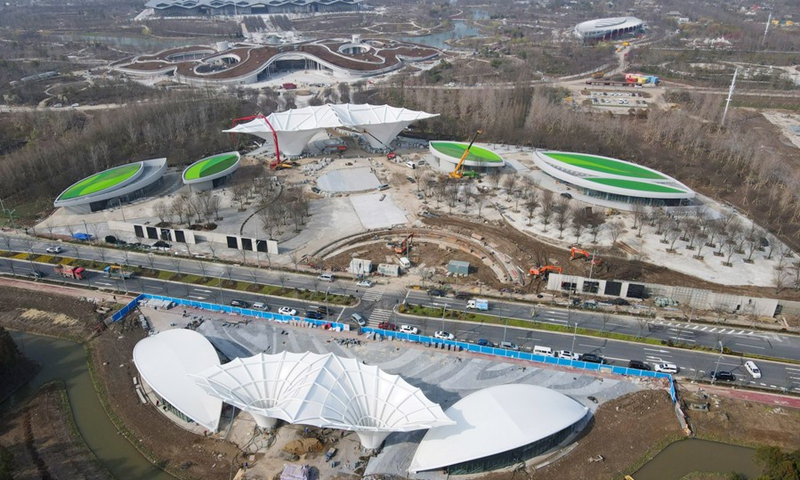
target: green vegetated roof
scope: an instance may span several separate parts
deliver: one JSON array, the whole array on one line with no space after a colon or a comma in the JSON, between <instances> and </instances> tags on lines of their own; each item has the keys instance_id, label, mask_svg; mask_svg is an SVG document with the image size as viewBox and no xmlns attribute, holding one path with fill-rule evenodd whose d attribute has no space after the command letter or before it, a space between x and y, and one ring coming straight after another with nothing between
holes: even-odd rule
<instances>
[{"instance_id":1,"label":"green vegetated roof","mask_svg":"<svg viewBox=\"0 0 800 480\"><path fill-rule=\"evenodd\" d=\"M609 178L587 178L586 180L605 185L615 187L644 192L667 193L686 193L685 190L654 183L623 179Z\"/></svg>"},{"instance_id":2,"label":"green vegetated roof","mask_svg":"<svg viewBox=\"0 0 800 480\"><path fill-rule=\"evenodd\" d=\"M587 169L603 173L645 179L650 179L667 180L665 176L642 167L627 162L590 155L577 154L571 153L545 153L545 155L553 159L576 167Z\"/></svg>"},{"instance_id":3,"label":"green vegetated roof","mask_svg":"<svg viewBox=\"0 0 800 480\"><path fill-rule=\"evenodd\" d=\"M236 154L219 154L197 162L188 168L184 174L184 178L187 180L192 180L213 175L229 168L237 162L238 158Z\"/></svg>"},{"instance_id":4,"label":"green vegetated roof","mask_svg":"<svg viewBox=\"0 0 800 480\"><path fill-rule=\"evenodd\" d=\"M135 163L112 168L86 178L72 186L60 195L59 200L67 200L99 192L105 190L121 183L127 180L137 173L143 166L139 163Z\"/></svg>"},{"instance_id":5,"label":"green vegetated roof","mask_svg":"<svg viewBox=\"0 0 800 480\"><path fill-rule=\"evenodd\" d=\"M429 144L437 151L454 158L460 159L469 144L461 142L450 142L436 141ZM473 145L470 149L469 153L466 159L470 161L498 163L503 161L501 157L490 150Z\"/></svg>"}]
</instances>

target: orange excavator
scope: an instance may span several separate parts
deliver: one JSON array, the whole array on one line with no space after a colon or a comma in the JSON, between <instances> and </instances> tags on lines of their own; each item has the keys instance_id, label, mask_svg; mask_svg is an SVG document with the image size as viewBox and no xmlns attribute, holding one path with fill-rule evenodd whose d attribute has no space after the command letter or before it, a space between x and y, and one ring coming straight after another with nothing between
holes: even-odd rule
<instances>
[{"instance_id":1,"label":"orange excavator","mask_svg":"<svg viewBox=\"0 0 800 480\"><path fill-rule=\"evenodd\" d=\"M602 260L596 257L588 251L572 246L570 249L571 254L570 261L576 258L581 257L586 259L586 261L591 261L595 265L600 265L602 262Z\"/></svg>"},{"instance_id":2,"label":"orange excavator","mask_svg":"<svg viewBox=\"0 0 800 480\"><path fill-rule=\"evenodd\" d=\"M406 254L410 248L411 239L414 237L414 233L410 233L404 240L400 245L395 247L395 252L402 255Z\"/></svg>"},{"instance_id":3,"label":"orange excavator","mask_svg":"<svg viewBox=\"0 0 800 480\"><path fill-rule=\"evenodd\" d=\"M563 272L563 268L559 266L546 265L548 266L536 267L532 267L529 272L530 275L536 277L543 277L548 276L550 272L559 274Z\"/></svg>"}]
</instances>

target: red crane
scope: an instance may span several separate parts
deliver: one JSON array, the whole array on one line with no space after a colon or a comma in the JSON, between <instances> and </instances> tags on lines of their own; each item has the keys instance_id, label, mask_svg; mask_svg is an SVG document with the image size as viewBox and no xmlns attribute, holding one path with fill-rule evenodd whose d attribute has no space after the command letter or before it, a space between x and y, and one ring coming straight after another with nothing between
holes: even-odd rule
<instances>
[{"instance_id":1,"label":"red crane","mask_svg":"<svg viewBox=\"0 0 800 480\"><path fill-rule=\"evenodd\" d=\"M275 170L281 163L280 157L280 153L277 133L267 118L267 117L262 114L258 114L250 116L238 118L232 120L232 128L241 122L250 121L258 118L263 119L266 124L270 129L272 133L275 147L276 160L270 163L270 169ZM232 136L234 135L232 132Z\"/></svg>"}]
</instances>

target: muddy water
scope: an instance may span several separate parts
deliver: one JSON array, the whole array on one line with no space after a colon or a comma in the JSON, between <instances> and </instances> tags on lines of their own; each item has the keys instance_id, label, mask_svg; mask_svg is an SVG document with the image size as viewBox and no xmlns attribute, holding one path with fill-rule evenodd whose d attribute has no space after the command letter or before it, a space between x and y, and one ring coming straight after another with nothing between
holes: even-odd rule
<instances>
[{"instance_id":1,"label":"muddy water","mask_svg":"<svg viewBox=\"0 0 800 480\"><path fill-rule=\"evenodd\" d=\"M73 342L12 331L12 336L25 355L42 365L41 371L30 383L1 405L1 411L21 401L24 397L52 379L60 379L64 381L76 424L83 438L93 452L116 478L136 480L175 480L172 476L152 465L122 436L118 432L105 413L93 387L86 360L86 353L81 345Z\"/></svg>"},{"instance_id":2,"label":"muddy water","mask_svg":"<svg viewBox=\"0 0 800 480\"><path fill-rule=\"evenodd\" d=\"M743 474L752 479L760 475L761 470L754 460L755 450L750 448L696 439L689 439L673 443L662 451L640 469L632 475L635 480L677 480L691 472L715 472L724 473L735 472Z\"/></svg>"}]
</instances>

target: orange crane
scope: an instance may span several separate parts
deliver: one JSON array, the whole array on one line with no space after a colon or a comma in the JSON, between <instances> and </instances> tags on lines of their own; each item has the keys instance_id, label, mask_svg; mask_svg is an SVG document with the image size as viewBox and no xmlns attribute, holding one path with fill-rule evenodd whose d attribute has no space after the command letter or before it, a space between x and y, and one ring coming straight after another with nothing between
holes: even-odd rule
<instances>
[{"instance_id":1,"label":"orange crane","mask_svg":"<svg viewBox=\"0 0 800 480\"><path fill-rule=\"evenodd\" d=\"M395 247L395 252L402 255L406 254L410 249L410 245L411 239L414 237L414 233L410 233L399 246Z\"/></svg>"},{"instance_id":2,"label":"orange crane","mask_svg":"<svg viewBox=\"0 0 800 480\"><path fill-rule=\"evenodd\" d=\"M461 171L464 162L475 140L479 134L483 133L482 130L477 130L473 137L468 146L465 150L463 154L455 168L449 175L450 177L455 179L459 179L463 177L463 173Z\"/></svg>"},{"instance_id":3,"label":"orange crane","mask_svg":"<svg viewBox=\"0 0 800 480\"><path fill-rule=\"evenodd\" d=\"M547 265L542 267L532 267L529 272L530 275L536 277L545 276L552 272L558 274L562 273L563 269L562 267L558 266Z\"/></svg>"},{"instance_id":4,"label":"orange crane","mask_svg":"<svg viewBox=\"0 0 800 480\"><path fill-rule=\"evenodd\" d=\"M588 251L572 246L570 249L571 255L570 260L574 259L578 256L584 257L587 261L591 261L593 265L598 265L602 264L602 260L596 257Z\"/></svg>"}]
</instances>

